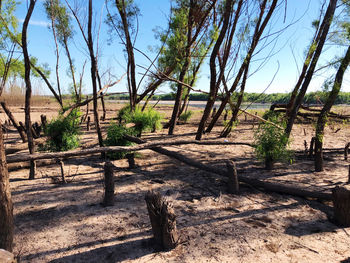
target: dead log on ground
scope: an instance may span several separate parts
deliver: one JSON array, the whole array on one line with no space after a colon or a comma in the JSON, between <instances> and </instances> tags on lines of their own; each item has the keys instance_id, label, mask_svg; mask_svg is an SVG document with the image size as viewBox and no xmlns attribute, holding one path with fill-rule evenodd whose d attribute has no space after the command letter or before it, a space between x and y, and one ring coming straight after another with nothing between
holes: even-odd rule
<instances>
[{"instance_id":1,"label":"dead log on ground","mask_svg":"<svg viewBox=\"0 0 350 263\"><path fill-rule=\"evenodd\" d=\"M5 151L6 155L13 154L19 151L26 150L28 149L28 144L26 143L20 143L22 144L17 144L13 147L9 147L9 145L6 145L6 147ZM44 138L39 138L34 141L35 145L38 145L44 143L46 139Z\"/></svg>"},{"instance_id":2,"label":"dead log on ground","mask_svg":"<svg viewBox=\"0 0 350 263\"><path fill-rule=\"evenodd\" d=\"M104 196L103 205L106 206L113 206L114 204L114 195L115 189L114 174L114 170L113 172L114 165L110 162L106 162L104 165Z\"/></svg>"},{"instance_id":3,"label":"dead log on ground","mask_svg":"<svg viewBox=\"0 0 350 263\"><path fill-rule=\"evenodd\" d=\"M334 219L338 224L342 226L349 227L350 225L350 186L346 185L348 186L338 186L334 188L332 192L333 196L334 214Z\"/></svg>"},{"instance_id":4,"label":"dead log on ground","mask_svg":"<svg viewBox=\"0 0 350 263\"><path fill-rule=\"evenodd\" d=\"M241 142L232 142L213 140L202 141L194 140L182 140L173 141L169 141L157 142L153 142L143 143L142 145L128 146L117 146L99 147L87 149L79 150L74 150L63 152L38 153L32 154L24 154L13 156L7 156L7 163L25 162L23 161L37 160L57 158L66 158L74 156L82 156L87 155L104 152L129 152L143 150L152 148L156 146L164 146L192 144L203 145L239 145L248 146L252 147L252 144Z\"/></svg>"},{"instance_id":5,"label":"dead log on ground","mask_svg":"<svg viewBox=\"0 0 350 263\"><path fill-rule=\"evenodd\" d=\"M257 188L261 188L266 190L283 194L287 194L297 196L313 198L324 200L332 200L332 196L331 193L312 191L308 190L284 185L276 183L266 182L257 179L244 177L240 176L239 181L247 184ZM227 175L227 171L219 168L203 164L195 160L189 158L177 152L171 151L164 148L157 146L159 147L151 147L152 150L178 160L190 166L195 167L199 169L226 177ZM136 143L144 143L146 142L136 137L128 136L124 136L129 140Z\"/></svg>"},{"instance_id":6,"label":"dead log on ground","mask_svg":"<svg viewBox=\"0 0 350 263\"><path fill-rule=\"evenodd\" d=\"M178 242L178 235L176 225L176 216L172 207L158 192L148 191L145 196L145 199L149 216L150 219L155 242L163 248L167 250L172 249L176 247Z\"/></svg>"}]
</instances>

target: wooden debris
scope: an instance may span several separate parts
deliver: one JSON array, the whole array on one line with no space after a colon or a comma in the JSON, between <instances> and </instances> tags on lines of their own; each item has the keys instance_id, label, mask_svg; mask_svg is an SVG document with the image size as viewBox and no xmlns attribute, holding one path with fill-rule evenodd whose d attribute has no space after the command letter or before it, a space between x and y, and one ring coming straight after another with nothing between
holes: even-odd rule
<instances>
[{"instance_id":1,"label":"wooden debris","mask_svg":"<svg viewBox=\"0 0 350 263\"><path fill-rule=\"evenodd\" d=\"M105 189L104 194L103 205L106 206L113 206L114 204L114 195L115 187L113 165L111 162L106 162L104 165L104 187Z\"/></svg>"}]
</instances>

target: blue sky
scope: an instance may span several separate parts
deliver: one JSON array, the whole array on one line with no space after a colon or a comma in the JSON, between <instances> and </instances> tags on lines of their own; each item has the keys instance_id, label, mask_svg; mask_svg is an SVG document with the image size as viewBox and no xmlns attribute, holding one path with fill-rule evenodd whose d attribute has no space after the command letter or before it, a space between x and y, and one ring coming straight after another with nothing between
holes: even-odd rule
<instances>
[{"instance_id":1,"label":"blue sky","mask_svg":"<svg viewBox=\"0 0 350 263\"><path fill-rule=\"evenodd\" d=\"M284 13L283 7L275 16L271 24L271 30L275 31L283 28L292 22L296 22L286 29L279 38L274 50L279 52L266 63L264 67L248 79L246 92L262 92L268 86L276 72L279 64L279 69L273 82L266 91L267 93L278 92L290 92L295 85L298 75L298 70L301 66L306 48L313 33L311 22L317 18L321 0L293 0L287 3L286 23L283 23ZM136 47L146 53L152 58L156 55L149 51L149 47L159 45L159 43L154 37L153 29L160 26L165 29L167 25L167 18L169 14L170 2L166 0L134 0L140 9L139 26L139 33L136 43ZM28 30L28 45L29 53L38 58L40 63L48 63L51 70L55 68L55 58L53 37L48 28L49 22L44 11L43 1L39 0L35 8ZM126 62L122 44L116 36L113 42L109 41L110 37L107 26L102 22L99 42L100 50L100 73L110 69L111 73L118 78L126 72L125 68ZM75 28L74 40L70 45L72 54L78 74L81 70L85 60L87 61L84 78L84 92L91 93L90 67L88 53L79 30L74 22ZM68 64L63 51L61 49L60 73L62 86L66 92L71 81L66 75ZM333 58L335 54L340 55L344 54L344 49L333 45L326 47L319 64L320 65ZM208 91L209 85L209 69L207 61L201 71L201 77L197 83L196 88ZM309 91L320 89L325 78L334 73L330 70L314 78L310 86ZM94 6L97 25L102 14L103 20L106 14L103 0L94 1ZM23 22L26 12L26 1L22 1L16 13L19 20ZM43 81L36 80L34 84L41 94L50 94ZM136 64L148 67L149 63L144 56L136 52ZM116 86L110 89L109 92L119 92L126 91L126 82L122 81ZM350 79L348 72L341 90L350 92ZM168 85L164 85L159 92L169 92ZM55 85L55 75L53 70L50 80ZM260 54L258 58L269 52L271 48ZM252 66L250 72L254 72L257 63ZM143 69L138 67L136 72L143 73ZM87 5L87 1L79 0L82 4Z\"/></svg>"}]
</instances>

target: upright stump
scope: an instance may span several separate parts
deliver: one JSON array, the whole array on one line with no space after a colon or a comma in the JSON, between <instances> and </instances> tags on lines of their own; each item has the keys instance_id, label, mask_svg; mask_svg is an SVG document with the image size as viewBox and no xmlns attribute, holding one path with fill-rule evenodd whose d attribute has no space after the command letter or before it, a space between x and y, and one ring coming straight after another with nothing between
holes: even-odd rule
<instances>
[{"instance_id":1,"label":"upright stump","mask_svg":"<svg viewBox=\"0 0 350 263\"><path fill-rule=\"evenodd\" d=\"M113 206L114 204L114 193L115 189L113 165L112 163L108 161L104 165L104 184L105 188L103 204L105 206Z\"/></svg>"},{"instance_id":2,"label":"upright stump","mask_svg":"<svg viewBox=\"0 0 350 263\"><path fill-rule=\"evenodd\" d=\"M349 185L346 185L342 186L338 186L333 189L332 192L334 211L334 219L338 224L342 226L349 227L350 225L350 187Z\"/></svg>"},{"instance_id":3,"label":"upright stump","mask_svg":"<svg viewBox=\"0 0 350 263\"><path fill-rule=\"evenodd\" d=\"M159 192L148 191L145 196L145 199L149 216L150 219L155 242L164 249L167 250L172 249L176 247L178 242L178 235L176 225L176 216L173 208L171 204L164 200L164 199Z\"/></svg>"},{"instance_id":4,"label":"upright stump","mask_svg":"<svg viewBox=\"0 0 350 263\"><path fill-rule=\"evenodd\" d=\"M229 193L234 194L238 194L239 192L239 184L237 172L236 165L233 161L227 161L226 163L227 169L228 183L228 187Z\"/></svg>"}]
</instances>

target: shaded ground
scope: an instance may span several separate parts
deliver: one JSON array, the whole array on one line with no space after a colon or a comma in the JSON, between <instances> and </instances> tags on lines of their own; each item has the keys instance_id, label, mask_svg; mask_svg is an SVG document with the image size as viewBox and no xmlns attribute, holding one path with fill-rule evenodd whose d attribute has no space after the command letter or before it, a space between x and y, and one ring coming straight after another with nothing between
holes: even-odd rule
<instances>
[{"instance_id":1,"label":"shaded ground","mask_svg":"<svg viewBox=\"0 0 350 263\"><path fill-rule=\"evenodd\" d=\"M28 170L21 170L10 173L16 228L14 253L21 257L21 262L346 262L350 257L350 228L339 228L328 221L327 214L332 214L331 204L271 193L266 193L248 186L242 187L240 196L227 194L226 179L220 176L193 168L146 149L136 160L137 168L128 170L126 160L114 161L116 186L115 206L106 208L100 205L103 195L103 161L97 156L77 158L65 161L68 185L57 184L52 178L59 177L59 167L55 165L38 168L37 180L27 181ZM328 191L336 185L346 181L349 162L345 162L340 154L327 155L326 168L322 173L313 173L313 161L306 158L297 158L292 165L277 164L275 170L267 172L255 158L252 148L245 146L217 146L188 145L167 148L211 165L224 168L226 159L235 160L240 176L248 176L313 189ZM159 191L174 204L180 236L180 245L174 250L165 253L155 250L152 245L150 224L144 199L145 192L151 189ZM328 127L325 139L325 148L342 148L350 139L349 125L335 124L337 128ZM293 150L304 150L304 140L309 142L314 133L312 126L298 124L293 131ZM228 141L252 142L254 123L249 119L237 127ZM200 112L198 110L192 123L177 127L177 134L174 139L193 138ZM82 146L94 143L96 137L93 130L83 136ZM147 134L144 138L152 141L167 136L164 130L154 134ZM218 127L205 138L216 138L223 127ZM49 107L43 110L53 117L58 111ZM7 141L17 140L17 133L9 133ZM33 119L38 118L42 112L39 108ZM169 108L162 106L161 110L169 114ZM113 111L109 111L109 119L117 114ZM21 118L23 112L16 115Z\"/></svg>"}]
</instances>

